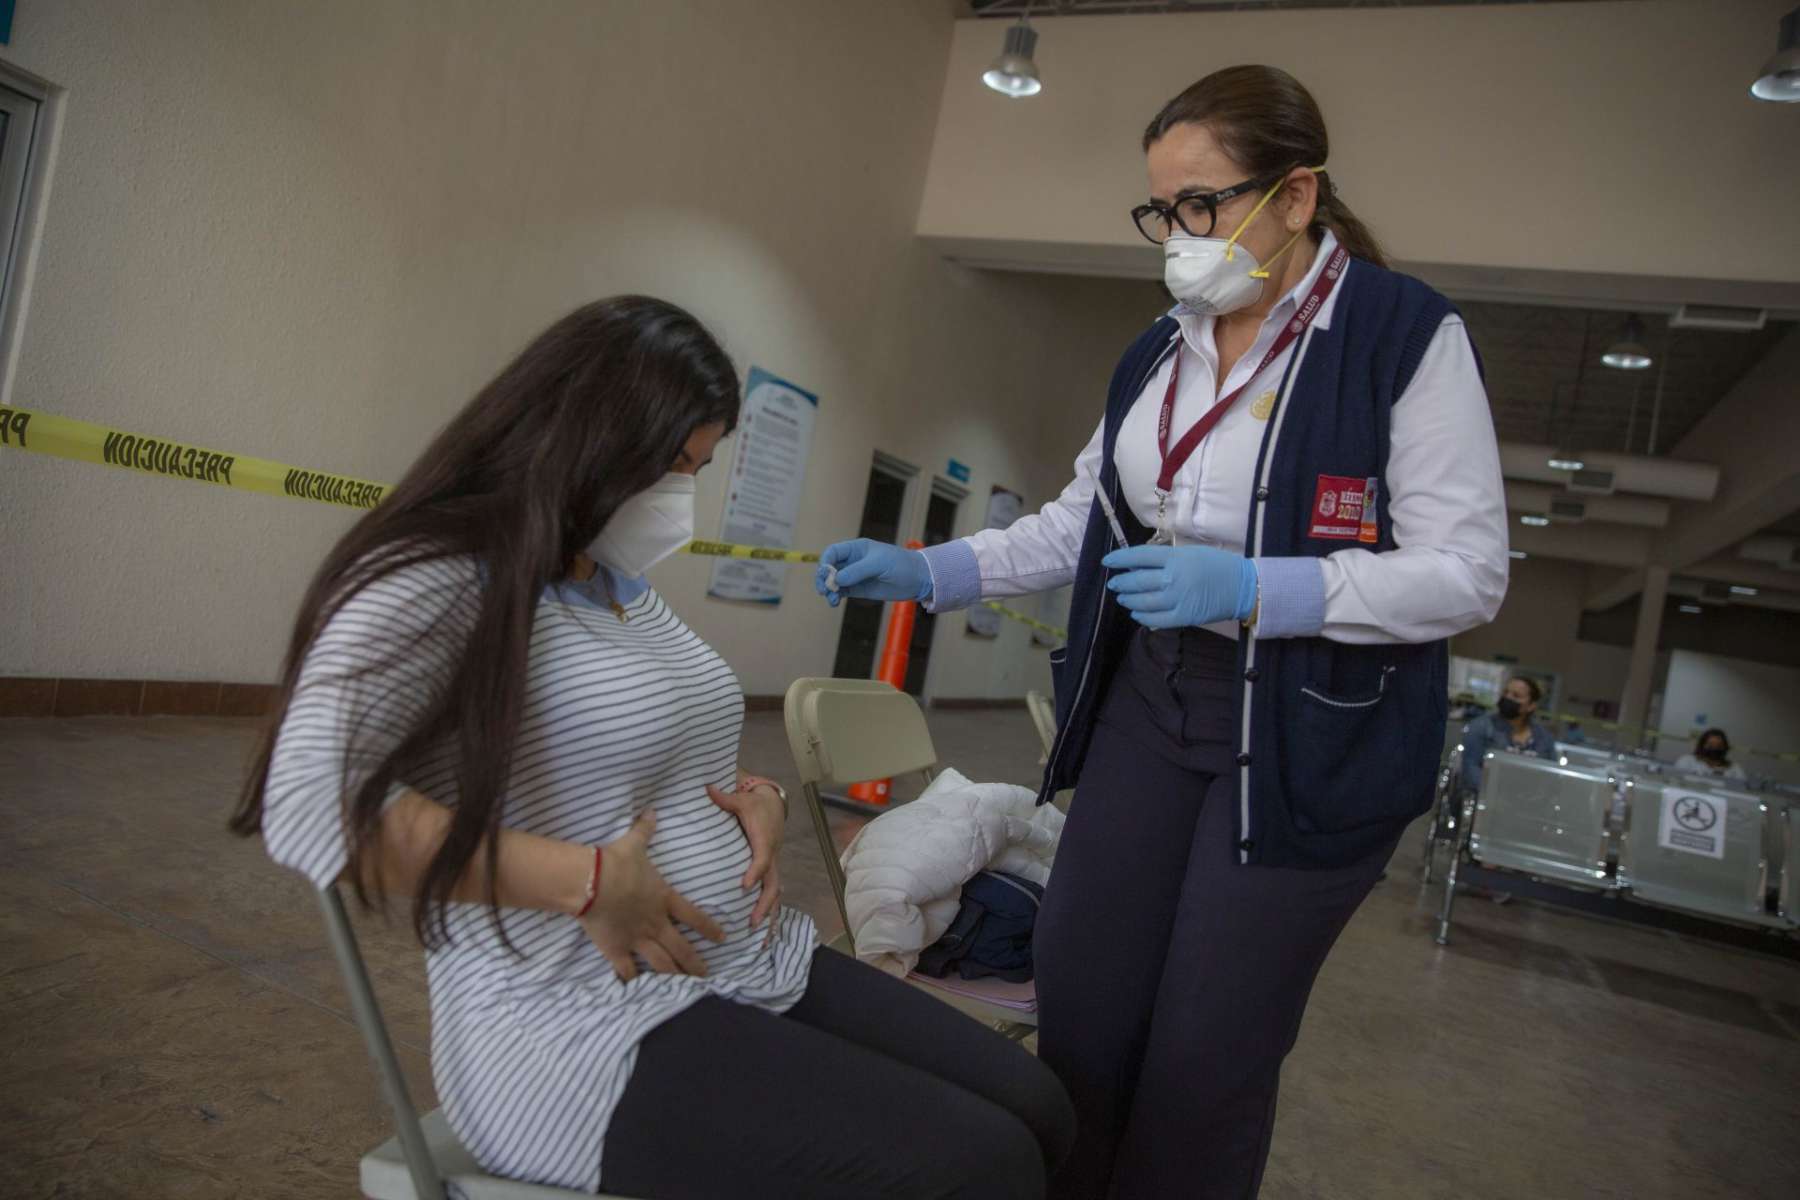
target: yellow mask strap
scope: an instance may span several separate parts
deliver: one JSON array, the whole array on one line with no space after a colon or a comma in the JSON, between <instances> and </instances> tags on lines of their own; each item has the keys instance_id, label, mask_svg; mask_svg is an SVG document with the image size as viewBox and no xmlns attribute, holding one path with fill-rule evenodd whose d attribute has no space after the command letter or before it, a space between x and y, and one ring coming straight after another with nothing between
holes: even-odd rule
<instances>
[{"instance_id":1,"label":"yellow mask strap","mask_svg":"<svg viewBox=\"0 0 1800 1200\"><path fill-rule=\"evenodd\" d=\"M1234 261L1235 244L1245 229L1284 186L1287 178L1285 174L1268 192L1228 239L1224 257L1226 261ZM1263 267L1250 273L1251 278L1265 279L1269 277L1269 268L1293 247L1305 230L1301 230L1294 235ZM1325 168L1321 166L1308 169L1315 173L1322 172Z\"/></svg>"},{"instance_id":2,"label":"yellow mask strap","mask_svg":"<svg viewBox=\"0 0 1800 1200\"><path fill-rule=\"evenodd\" d=\"M1267 263L1257 270L1248 273L1251 278L1267 280L1270 276L1270 268L1286 254L1297 242L1306 231L1302 229L1296 232L1270 259Z\"/></svg>"}]
</instances>

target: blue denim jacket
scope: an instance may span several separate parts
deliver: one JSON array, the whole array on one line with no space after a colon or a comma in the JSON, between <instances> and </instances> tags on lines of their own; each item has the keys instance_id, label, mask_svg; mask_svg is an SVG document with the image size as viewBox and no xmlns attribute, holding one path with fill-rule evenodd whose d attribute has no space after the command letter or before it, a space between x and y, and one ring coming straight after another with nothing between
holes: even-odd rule
<instances>
[{"instance_id":1,"label":"blue denim jacket","mask_svg":"<svg viewBox=\"0 0 1800 1200\"><path fill-rule=\"evenodd\" d=\"M1522 747L1513 746L1511 725L1494 713L1488 713L1474 719L1465 726L1462 736L1463 751L1461 765L1462 780L1468 791L1479 789L1484 758L1487 751L1527 753L1541 758L1552 759L1557 756L1555 737L1548 728L1535 722L1528 724L1529 741Z\"/></svg>"}]
</instances>

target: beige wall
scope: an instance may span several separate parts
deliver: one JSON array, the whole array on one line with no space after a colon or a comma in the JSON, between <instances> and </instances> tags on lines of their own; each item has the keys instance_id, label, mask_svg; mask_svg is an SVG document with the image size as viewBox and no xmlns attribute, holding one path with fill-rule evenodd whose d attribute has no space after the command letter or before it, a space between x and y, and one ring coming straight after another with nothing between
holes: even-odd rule
<instances>
[{"instance_id":1,"label":"beige wall","mask_svg":"<svg viewBox=\"0 0 1800 1200\"><path fill-rule=\"evenodd\" d=\"M689 306L713 325L743 370L759 364L822 396L798 544L810 547L853 533L872 451L878 447L935 472L953 455L975 468L963 529L976 525L990 484L1014 486L1036 502L1062 483L1067 460L1042 461L1046 411L1097 395L1139 311L1095 311L1088 285L982 274L943 264L912 235L953 24L944 0L849 5L823 0L752 4L341 0L62 0L21 5L5 60L66 89L49 203L10 400L20 405L383 481L396 478L427 437L527 338L570 307L601 294L646 290ZM0 574L0 673L252 680L272 678L301 586L350 513L7 452L0 460L7 566ZM839 623L796 570L778 609L706 600L707 563L679 558L654 573L674 605L729 658L752 693L778 693L794 675L829 671ZM997 646L964 638L952 617L931 674L940 696L1014 695L1043 668L1017 627ZM700 530L716 535L723 498L717 473L702 481Z\"/></svg>"},{"instance_id":2,"label":"beige wall","mask_svg":"<svg viewBox=\"0 0 1800 1200\"><path fill-rule=\"evenodd\" d=\"M982 87L978 74L998 50L1001 28L988 20L957 24L918 230L932 237L1026 242L1043 258L1078 258L1079 247L1138 248L1138 266L1156 271L1156 257L1131 228L1126 213L1146 192L1138 138L1163 102L1212 69L1243 62L1270 62L1294 72L1317 95L1332 132L1331 164L1347 199L1404 263L1761 282L1800 304L1800 224L1792 216L1800 186L1799 125L1791 106L1752 101L1747 83L1773 49L1777 21L1792 0L1644 0L1633 2L1229 12L1043 20L1037 54L1045 90L1029 101L1010 101ZM1504 271L1481 275L1485 287L1517 283ZM1696 225L1697 214L1716 214L1717 228Z\"/></svg>"},{"instance_id":3,"label":"beige wall","mask_svg":"<svg viewBox=\"0 0 1800 1200\"><path fill-rule=\"evenodd\" d=\"M1562 679L1562 704L1584 711L1596 699L1618 704L1623 692L1630 656L1628 648L1581 641L1577 637L1589 568L1574 562L1535 558L1512 563L1508 595L1494 622L1453 638L1451 653L1483 660L1503 656L1517 661L1523 668L1555 671Z\"/></svg>"}]
</instances>

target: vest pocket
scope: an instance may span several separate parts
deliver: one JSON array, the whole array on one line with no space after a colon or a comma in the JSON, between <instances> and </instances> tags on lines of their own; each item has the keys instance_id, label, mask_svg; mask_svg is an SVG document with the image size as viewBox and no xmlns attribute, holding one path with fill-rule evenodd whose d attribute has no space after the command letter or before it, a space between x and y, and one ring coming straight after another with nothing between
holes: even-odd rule
<instances>
[{"instance_id":1,"label":"vest pocket","mask_svg":"<svg viewBox=\"0 0 1800 1200\"><path fill-rule=\"evenodd\" d=\"M1405 725L1405 706L1388 688L1395 667L1382 667L1376 691L1359 694L1335 694L1309 682L1300 688L1295 709L1296 717L1284 764L1285 783L1294 827L1302 833L1331 833L1414 815L1417 803L1406 783L1410 758L1402 749L1410 742Z\"/></svg>"}]
</instances>

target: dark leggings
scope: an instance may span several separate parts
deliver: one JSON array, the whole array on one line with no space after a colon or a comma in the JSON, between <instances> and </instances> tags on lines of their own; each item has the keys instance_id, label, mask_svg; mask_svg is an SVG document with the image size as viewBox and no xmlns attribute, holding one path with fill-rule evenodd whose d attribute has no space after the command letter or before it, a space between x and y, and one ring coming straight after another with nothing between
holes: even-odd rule
<instances>
[{"instance_id":1,"label":"dark leggings","mask_svg":"<svg viewBox=\"0 0 1800 1200\"><path fill-rule=\"evenodd\" d=\"M1105 699L1037 925L1035 944L1041 1057L1065 1082L1079 1118L1078 1143L1050 1187L1057 1200L1244 1200L1257 1194L1270 1144L1281 1063L1295 1042L1313 979L1345 924L1369 892L1393 846L1347 866L1321 871L1238 865L1234 850L1236 663L1234 644L1202 629L1177 634L1138 634Z\"/></svg>"},{"instance_id":2,"label":"dark leggings","mask_svg":"<svg viewBox=\"0 0 1800 1200\"><path fill-rule=\"evenodd\" d=\"M806 995L785 1016L711 997L656 1028L641 1044L638 1060L606 1134L601 1190L647 1200L889 1197L1041 1200L1049 1173L1064 1159L1074 1139L1074 1116L1065 1092L1050 1071L1028 1053L916 988L830 949L815 952Z\"/></svg>"}]
</instances>

